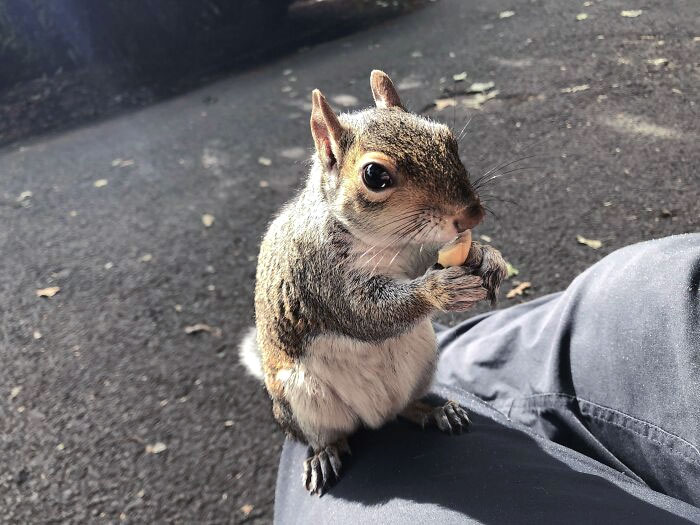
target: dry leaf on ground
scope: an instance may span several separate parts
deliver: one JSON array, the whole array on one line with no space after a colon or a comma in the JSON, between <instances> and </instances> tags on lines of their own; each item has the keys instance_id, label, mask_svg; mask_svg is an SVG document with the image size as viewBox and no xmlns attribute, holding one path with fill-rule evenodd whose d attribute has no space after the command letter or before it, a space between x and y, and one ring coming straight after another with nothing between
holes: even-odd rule
<instances>
[{"instance_id":1,"label":"dry leaf on ground","mask_svg":"<svg viewBox=\"0 0 700 525\"><path fill-rule=\"evenodd\" d=\"M244 504L240 509L243 514L248 515L253 511L254 507L253 505L249 504Z\"/></svg>"},{"instance_id":2,"label":"dry leaf on ground","mask_svg":"<svg viewBox=\"0 0 700 525\"><path fill-rule=\"evenodd\" d=\"M215 221L215 217L210 214L207 213L203 214L201 219L204 226L208 228L212 226L213 225Z\"/></svg>"},{"instance_id":3,"label":"dry leaf on ground","mask_svg":"<svg viewBox=\"0 0 700 525\"><path fill-rule=\"evenodd\" d=\"M571 87L560 89L561 93L575 93L587 90L591 87L587 84L583 84L581 85L571 86Z\"/></svg>"},{"instance_id":4,"label":"dry leaf on ground","mask_svg":"<svg viewBox=\"0 0 700 525\"><path fill-rule=\"evenodd\" d=\"M650 65L657 67L665 66L668 65L669 61L667 58L656 58L654 59L648 59L647 62Z\"/></svg>"},{"instance_id":5,"label":"dry leaf on ground","mask_svg":"<svg viewBox=\"0 0 700 525\"><path fill-rule=\"evenodd\" d=\"M492 80L487 82L478 82L472 83L468 91L475 93L482 93L491 89L495 87L495 84Z\"/></svg>"},{"instance_id":6,"label":"dry leaf on ground","mask_svg":"<svg viewBox=\"0 0 700 525\"><path fill-rule=\"evenodd\" d=\"M624 10L620 12L620 16L632 18L640 16L643 12L642 10Z\"/></svg>"},{"instance_id":7,"label":"dry leaf on ground","mask_svg":"<svg viewBox=\"0 0 700 525\"><path fill-rule=\"evenodd\" d=\"M453 75L453 79L455 82L459 82L464 81L467 77L467 72L461 72L461 73Z\"/></svg>"},{"instance_id":8,"label":"dry leaf on ground","mask_svg":"<svg viewBox=\"0 0 700 525\"><path fill-rule=\"evenodd\" d=\"M258 160L259 164L266 166L270 166L272 163L271 159L264 157L259 157Z\"/></svg>"},{"instance_id":9,"label":"dry leaf on ground","mask_svg":"<svg viewBox=\"0 0 700 525\"><path fill-rule=\"evenodd\" d=\"M128 167L134 165L134 160L132 159L127 159L117 158L113 160L112 159L111 165L112 167L116 167L121 168Z\"/></svg>"},{"instance_id":10,"label":"dry leaf on ground","mask_svg":"<svg viewBox=\"0 0 700 525\"><path fill-rule=\"evenodd\" d=\"M510 263L506 261L507 270L507 274L506 278L508 279L519 274L519 270Z\"/></svg>"},{"instance_id":11,"label":"dry leaf on ground","mask_svg":"<svg viewBox=\"0 0 700 525\"><path fill-rule=\"evenodd\" d=\"M15 399L20 393L22 389L22 387L20 386L16 386L11 389L10 395L10 399Z\"/></svg>"},{"instance_id":12,"label":"dry leaf on ground","mask_svg":"<svg viewBox=\"0 0 700 525\"><path fill-rule=\"evenodd\" d=\"M523 295L524 291L531 287L531 282L522 282L509 291L506 296L509 299L516 298L514 297Z\"/></svg>"},{"instance_id":13,"label":"dry leaf on ground","mask_svg":"<svg viewBox=\"0 0 700 525\"><path fill-rule=\"evenodd\" d=\"M157 442L153 444L147 444L145 447L145 452L149 454L158 454L168 449L167 445L161 442Z\"/></svg>"},{"instance_id":14,"label":"dry leaf on ground","mask_svg":"<svg viewBox=\"0 0 700 525\"><path fill-rule=\"evenodd\" d=\"M488 101L494 98L499 94L499 90L494 90L487 93L478 93L474 95L466 97L461 100L461 104L466 107L471 109L480 110L483 104Z\"/></svg>"},{"instance_id":15,"label":"dry leaf on ground","mask_svg":"<svg viewBox=\"0 0 700 525\"><path fill-rule=\"evenodd\" d=\"M216 337L220 337L222 332L220 328L210 326L205 323L195 323L197 324L186 326L185 329L185 333L189 335L198 333L202 332L206 332L210 333Z\"/></svg>"},{"instance_id":16,"label":"dry leaf on ground","mask_svg":"<svg viewBox=\"0 0 700 525\"><path fill-rule=\"evenodd\" d=\"M576 15L576 20L578 21L582 21L587 19L589 15L585 13L580 13Z\"/></svg>"},{"instance_id":17,"label":"dry leaf on ground","mask_svg":"<svg viewBox=\"0 0 700 525\"><path fill-rule=\"evenodd\" d=\"M108 184L108 180L106 179L99 179L93 182L94 187L99 188L106 186Z\"/></svg>"},{"instance_id":18,"label":"dry leaf on ground","mask_svg":"<svg viewBox=\"0 0 700 525\"><path fill-rule=\"evenodd\" d=\"M445 98L443 99L437 99L434 101L436 110L441 111L446 108L456 106L456 99L454 98Z\"/></svg>"},{"instance_id":19,"label":"dry leaf on ground","mask_svg":"<svg viewBox=\"0 0 700 525\"><path fill-rule=\"evenodd\" d=\"M593 249L597 250L598 249L602 247L602 241L595 239L589 239L577 234L576 238L578 243L586 245Z\"/></svg>"},{"instance_id":20,"label":"dry leaf on ground","mask_svg":"<svg viewBox=\"0 0 700 525\"><path fill-rule=\"evenodd\" d=\"M39 297L52 297L57 294L60 290L60 287L56 286L36 290L35 294Z\"/></svg>"},{"instance_id":21,"label":"dry leaf on ground","mask_svg":"<svg viewBox=\"0 0 700 525\"><path fill-rule=\"evenodd\" d=\"M508 11L503 11L499 13L499 18L502 19L511 17L515 15L515 13L514 11L506 10Z\"/></svg>"}]
</instances>

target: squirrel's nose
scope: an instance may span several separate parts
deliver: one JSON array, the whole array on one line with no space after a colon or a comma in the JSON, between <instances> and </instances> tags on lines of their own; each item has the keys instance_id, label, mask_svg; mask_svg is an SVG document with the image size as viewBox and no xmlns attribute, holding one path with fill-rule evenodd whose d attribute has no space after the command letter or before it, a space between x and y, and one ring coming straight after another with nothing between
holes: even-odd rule
<instances>
[{"instance_id":1,"label":"squirrel's nose","mask_svg":"<svg viewBox=\"0 0 700 525\"><path fill-rule=\"evenodd\" d=\"M454 226L457 232L460 233L468 229L471 229L479 224L483 220L484 214L483 208L478 204L470 206L460 211L455 217L453 221Z\"/></svg>"}]
</instances>

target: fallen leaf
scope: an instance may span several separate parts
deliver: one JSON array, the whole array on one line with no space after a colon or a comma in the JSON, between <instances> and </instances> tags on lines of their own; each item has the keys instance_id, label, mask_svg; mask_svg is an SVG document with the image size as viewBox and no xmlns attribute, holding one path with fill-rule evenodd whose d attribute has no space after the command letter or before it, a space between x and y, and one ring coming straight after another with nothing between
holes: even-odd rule
<instances>
[{"instance_id":1,"label":"fallen leaf","mask_svg":"<svg viewBox=\"0 0 700 525\"><path fill-rule=\"evenodd\" d=\"M670 61L666 58L657 58L653 59L648 59L647 62L650 65L657 67L666 66L669 62Z\"/></svg>"},{"instance_id":2,"label":"fallen leaf","mask_svg":"<svg viewBox=\"0 0 700 525\"><path fill-rule=\"evenodd\" d=\"M523 295L524 291L531 287L531 282L522 282L509 291L506 296L509 299L519 296Z\"/></svg>"},{"instance_id":3,"label":"fallen leaf","mask_svg":"<svg viewBox=\"0 0 700 525\"><path fill-rule=\"evenodd\" d=\"M243 514L248 515L253 511L254 507L253 505L249 504L244 504L240 509Z\"/></svg>"},{"instance_id":4,"label":"fallen leaf","mask_svg":"<svg viewBox=\"0 0 700 525\"><path fill-rule=\"evenodd\" d=\"M10 394L10 398L11 400L16 398L20 393L22 389L22 387L21 386L17 386L12 388Z\"/></svg>"},{"instance_id":5,"label":"fallen leaf","mask_svg":"<svg viewBox=\"0 0 700 525\"><path fill-rule=\"evenodd\" d=\"M591 248L596 250L602 247L602 241L594 239L588 239L580 235L577 235L576 238L578 243L583 244L588 246Z\"/></svg>"},{"instance_id":6,"label":"fallen leaf","mask_svg":"<svg viewBox=\"0 0 700 525\"><path fill-rule=\"evenodd\" d=\"M510 10L506 10L499 13L499 18L502 19L511 17L515 15L515 12Z\"/></svg>"},{"instance_id":7,"label":"fallen leaf","mask_svg":"<svg viewBox=\"0 0 700 525\"><path fill-rule=\"evenodd\" d=\"M204 226L208 228L212 226L213 225L215 221L215 217L210 214L207 213L203 214L201 219Z\"/></svg>"},{"instance_id":8,"label":"fallen leaf","mask_svg":"<svg viewBox=\"0 0 700 525\"><path fill-rule=\"evenodd\" d=\"M78 214L76 210L72 210L69 212L69 216L72 217L76 217Z\"/></svg>"},{"instance_id":9,"label":"fallen leaf","mask_svg":"<svg viewBox=\"0 0 700 525\"><path fill-rule=\"evenodd\" d=\"M38 340L42 338L43 336L43 335L40 331L36 330L34 330L32 335L35 340Z\"/></svg>"},{"instance_id":10,"label":"fallen leaf","mask_svg":"<svg viewBox=\"0 0 700 525\"><path fill-rule=\"evenodd\" d=\"M488 82L480 82L472 83L468 91L475 93L482 93L491 89L496 85L492 80Z\"/></svg>"},{"instance_id":11,"label":"fallen leaf","mask_svg":"<svg viewBox=\"0 0 700 525\"><path fill-rule=\"evenodd\" d=\"M19 195L16 200L16 202L21 202L32 197L33 193L30 191L24 191L19 194Z\"/></svg>"},{"instance_id":12,"label":"fallen leaf","mask_svg":"<svg viewBox=\"0 0 700 525\"><path fill-rule=\"evenodd\" d=\"M259 164L266 166L270 166L272 163L271 159L270 159L266 157L259 157L258 160Z\"/></svg>"},{"instance_id":13,"label":"fallen leaf","mask_svg":"<svg viewBox=\"0 0 700 525\"><path fill-rule=\"evenodd\" d=\"M157 442L153 444L147 444L145 447L145 452L148 454L158 454L168 449L167 445L161 442Z\"/></svg>"},{"instance_id":14,"label":"fallen leaf","mask_svg":"<svg viewBox=\"0 0 700 525\"><path fill-rule=\"evenodd\" d=\"M587 19L589 15L585 13L580 13L576 15L576 20L578 21L582 21Z\"/></svg>"},{"instance_id":15,"label":"fallen leaf","mask_svg":"<svg viewBox=\"0 0 700 525\"><path fill-rule=\"evenodd\" d=\"M36 290L35 294L39 297L52 297L57 294L60 290L60 287L56 286Z\"/></svg>"},{"instance_id":16,"label":"fallen leaf","mask_svg":"<svg viewBox=\"0 0 700 525\"><path fill-rule=\"evenodd\" d=\"M99 188L106 186L108 184L108 180L106 179L98 179L93 183L94 187Z\"/></svg>"},{"instance_id":17,"label":"fallen leaf","mask_svg":"<svg viewBox=\"0 0 700 525\"><path fill-rule=\"evenodd\" d=\"M112 161L110 166L115 167L122 168L131 166L135 163L133 159L125 159L117 158L113 160Z\"/></svg>"},{"instance_id":18,"label":"fallen leaf","mask_svg":"<svg viewBox=\"0 0 700 525\"><path fill-rule=\"evenodd\" d=\"M591 87L587 84L583 84L581 85L571 86L571 87L560 89L561 93L575 93L587 90Z\"/></svg>"},{"instance_id":19,"label":"fallen leaf","mask_svg":"<svg viewBox=\"0 0 700 525\"><path fill-rule=\"evenodd\" d=\"M222 332L220 328L210 326L204 323L197 323L197 324L186 326L184 330L186 334L190 335L202 332L206 332L211 333L214 337L220 337Z\"/></svg>"},{"instance_id":20,"label":"fallen leaf","mask_svg":"<svg viewBox=\"0 0 700 525\"><path fill-rule=\"evenodd\" d=\"M455 82L459 82L464 81L467 77L467 72L463 72L453 75L453 79Z\"/></svg>"},{"instance_id":21,"label":"fallen leaf","mask_svg":"<svg viewBox=\"0 0 700 525\"><path fill-rule=\"evenodd\" d=\"M359 100L355 96L347 94L341 94L332 97L331 100L336 104L340 105L344 107L350 107L355 106L359 104Z\"/></svg>"},{"instance_id":22,"label":"fallen leaf","mask_svg":"<svg viewBox=\"0 0 700 525\"><path fill-rule=\"evenodd\" d=\"M57 451L62 451L66 448L65 447L64 443L61 443L57 444L56 447L55 447Z\"/></svg>"},{"instance_id":23,"label":"fallen leaf","mask_svg":"<svg viewBox=\"0 0 700 525\"><path fill-rule=\"evenodd\" d=\"M182 312L183 308L181 304L175 304L174 307L175 311L179 313Z\"/></svg>"},{"instance_id":24,"label":"fallen leaf","mask_svg":"<svg viewBox=\"0 0 700 525\"><path fill-rule=\"evenodd\" d=\"M506 261L507 270L507 274L506 278L509 279L514 276L516 276L519 274L519 270L510 263Z\"/></svg>"},{"instance_id":25,"label":"fallen leaf","mask_svg":"<svg viewBox=\"0 0 700 525\"><path fill-rule=\"evenodd\" d=\"M492 238L490 236L486 235L480 235L480 239L486 242L492 242Z\"/></svg>"},{"instance_id":26,"label":"fallen leaf","mask_svg":"<svg viewBox=\"0 0 700 525\"><path fill-rule=\"evenodd\" d=\"M143 255L138 259L142 262L150 262L153 258L152 254L148 253L147 253Z\"/></svg>"},{"instance_id":27,"label":"fallen leaf","mask_svg":"<svg viewBox=\"0 0 700 525\"><path fill-rule=\"evenodd\" d=\"M436 111L441 111L446 108L456 106L456 99L454 98L447 98L443 99L438 99L434 101L436 109Z\"/></svg>"},{"instance_id":28,"label":"fallen leaf","mask_svg":"<svg viewBox=\"0 0 700 525\"><path fill-rule=\"evenodd\" d=\"M471 109L480 110L483 104L488 101L494 98L499 94L499 90L494 90L487 93L478 93L474 95L468 96L461 100L461 104L466 107Z\"/></svg>"},{"instance_id":29,"label":"fallen leaf","mask_svg":"<svg viewBox=\"0 0 700 525\"><path fill-rule=\"evenodd\" d=\"M234 425L234 421L232 420L227 420L224 422L224 426L228 428L228 427L232 427Z\"/></svg>"},{"instance_id":30,"label":"fallen leaf","mask_svg":"<svg viewBox=\"0 0 700 525\"><path fill-rule=\"evenodd\" d=\"M624 10L620 12L620 15L624 17L634 18L639 16L644 12L641 10Z\"/></svg>"},{"instance_id":31,"label":"fallen leaf","mask_svg":"<svg viewBox=\"0 0 700 525\"><path fill-rule=\"evenodd\" d=\"M260 180L259 183L259 187L264 188L270 187L269 186L269 182L265 180Z\"/></svg>"}]
</instances>

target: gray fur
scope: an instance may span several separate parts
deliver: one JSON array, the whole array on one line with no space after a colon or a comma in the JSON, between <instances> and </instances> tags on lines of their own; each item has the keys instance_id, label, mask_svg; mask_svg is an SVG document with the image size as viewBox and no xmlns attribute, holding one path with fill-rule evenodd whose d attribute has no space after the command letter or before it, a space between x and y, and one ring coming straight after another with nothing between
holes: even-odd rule
<instances>
[{"instance_id":1,"label":"gray fur","mask_svg":"<svg viewBox=\"0 0 700 525\"><path fill-rule=\"evenodd\" d=\"M257 336L264 380L273 402L273 413L285 432L312 445L316 460L307 464L306 484L320 490L326 482L329 449L360 426L378 427L423 396L432 378L436 359L435 342L429 317L435 311L465 310L487 297L500 283L506 265L496 250L476 245L478 264L442 269L432 269L437 248L455 235L454 217L470 213L477 223L484 214L458 155L456 141L447 128L394 107L367 110L335 119L322 95L315 93L312 126L317 148L324 156L323 163L317 154L306 185L294 199L284 206L265 234L258 259L255 297ZM371 194L360 182L356 159L375 151L390 159L397 168L397 186L383 195ZM254 363L249 347L255 336L250 331L240 348L247 364ZM416 225L413 229L399 228L408 214ZM333 470L341 465L333 455Z\"/></svg>"}]
</instances>

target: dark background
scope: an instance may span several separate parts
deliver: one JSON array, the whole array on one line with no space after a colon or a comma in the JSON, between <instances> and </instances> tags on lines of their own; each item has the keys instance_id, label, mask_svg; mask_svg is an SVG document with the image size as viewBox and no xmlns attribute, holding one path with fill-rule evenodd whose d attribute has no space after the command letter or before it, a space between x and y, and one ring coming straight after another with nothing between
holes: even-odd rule
<instances>
[{"instance_id":1,"label":"dark background","mask_svg":"<svg viewBox=\"0 0 700 525\"><path fill-rule=\"evenodd\" d=\"M475 234L488 236L521 273L505 284L502 307L528 298L504 299L516 279L532 282L529 298L564 288L576 274L617 247L651 238L698 230L700 213L698 3L691 0L673 2L592 2L444 0L424 3L330 1L297 3L285 14L248 19L222 9L217 23L176 3L170 12L157 2L105 2L102 8L123 7L122 17L110 12L80 26L83 11L60 22L49 12L48 52L7 43L7 7L19 4L5 0L1 5L0 158L0 441L0 505L6 522L196 522L203 523L268 522L271 518L276 468L282 439L271 418L264 392L237 362L236 346L241 332L252 323L253 264L266 222L302 181L311 147L308 125L311 89L320 88L339 111L370 105L369 71L379 67L391 75L410 108L460 129L472 118L460 152L475 177L492 167L525 168L497 179L489 191L493 212ZM494 81L496 96L475 110L469 84ZM136 48L108 36L132 23ZM458 107L438 111L433 102L457 93ZM248 39L216 32L242 23ZM38 298L34 291L53 285L61 288L53 298ZM66 62L65 49L94 49L91 60L77 53ZM577 242L576 235L603 242L598 251ZM187 334L185 328L203 322L213 331ZM638 18L620 16L627 9L642 9ZM216 218L209 228L202 223L204 213ZM98 38L83 28L106 28ZM86 6L76 1L49 5ZM209 37L202 21L213 24ZM465 82L452 78L467 71ZM144 38L143 24L154 38Z\"/></svg>"}]
</instances>

